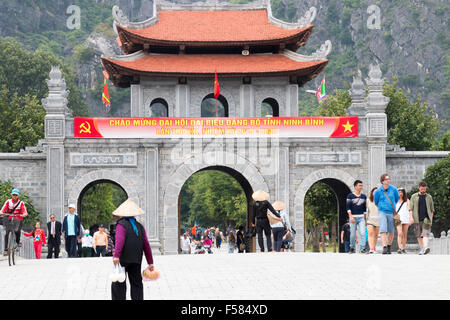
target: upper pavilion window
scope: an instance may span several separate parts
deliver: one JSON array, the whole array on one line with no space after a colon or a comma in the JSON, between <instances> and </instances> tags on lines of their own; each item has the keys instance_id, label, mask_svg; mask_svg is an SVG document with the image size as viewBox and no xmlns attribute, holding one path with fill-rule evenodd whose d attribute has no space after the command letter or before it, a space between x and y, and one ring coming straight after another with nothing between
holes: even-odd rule
<instances>
[{"instance_id":1,"label":"upper pavilion window","mask_svg":"<svg viewBox=\"0 0 450 320\"><path fill-rule=\"evenodd\" d=\"M168 106L167 102L163 99L161 98L157 98L152 101L150 105L151 115L153 117L168 117Z\"/></svg>"},{"instance_id":2,"label":"upper pavilion window","mask_svg":"<svg viewBox=\"0 0 450 320\"><path fill-rule=\"evenodd\" d=\"M221 95L216 99L215 100L214 95L215 94L211 93L204 98L201 104L201 117L216 117L216 104L217 106L217 116L220 117L228 117L229 115L228 107L228 103L226 99Z\"/></svg>"},{"instance_id":3,"label":"upper pavilion window","mask_svg":"<svg viewBox=\"0 0 450 320\"><path fill-rule=\"evenodd\" d=\"M261 116L263 117L268 116L279 117L279 105L277 101L275 99L271 98L266 98L268 99L263 100L261 107Z\"/></svg>"}]
</instances>

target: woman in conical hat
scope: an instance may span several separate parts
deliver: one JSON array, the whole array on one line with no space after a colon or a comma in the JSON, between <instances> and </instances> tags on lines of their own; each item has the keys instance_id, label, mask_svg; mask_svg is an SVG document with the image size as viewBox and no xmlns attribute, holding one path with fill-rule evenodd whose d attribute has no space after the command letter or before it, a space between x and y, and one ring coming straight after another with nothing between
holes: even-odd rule
<instances>
[{"instance_id":1,"label":"woman in conical hat","mask_svg":"<svg viewBox=\"0 0 450 320\"><path fill-rule=\"evenodd\" d=\"M128 278L131 286L131 296L132 300L143 300L143 288L141 270L141 264L144 253L148 264L147 270L154 271L152 252L148 240L145 229L134 217L143 215L144 211L135 203L130 199L128 199L118 207L112 214L119 218L116 228L115 241L115 248L113 256L113 262L115 265L119 263L123 266L128 274ZM126 281L122 282L113 282L111 286L112 300L126 300Z\"/></svg>"},{"instance_id":2,"label":"woman in conical hat","mask_svg":"<svg viewBox=\"0 0 450 320\"><path fill-rule=\"evenodd\" d=\"M266 250L264 249L263 236L263 230L266 237L268 251L271 253L272 249L271 230L269 221L267 215L267 210L270 210L273 214L274 218L281 220L280 216L273 207L268 200L269 194L262 190L258 190L252 194L252 198L256 201L253 205L252 226L256 227L256 231L258 236L258 243L262 253Z\"/></svg>"},{"instance_id":3,"label":"woman in conical hat","mask_svg":"<svg viewBox=\"0 0 450 320\"><path fill-rule=\"evenodd\" d=\"M286 229L285 225L289 221L285 211L286 205L281 201L275 201L273 204L274 209L277 210L283 220L275 223L271 224L271 226L274 238L274 248L276 252L280 252L282 247L283 237L286 233ZM290 225L289 223L289 227L290 229Z\"/></svg>"}]
</instances>

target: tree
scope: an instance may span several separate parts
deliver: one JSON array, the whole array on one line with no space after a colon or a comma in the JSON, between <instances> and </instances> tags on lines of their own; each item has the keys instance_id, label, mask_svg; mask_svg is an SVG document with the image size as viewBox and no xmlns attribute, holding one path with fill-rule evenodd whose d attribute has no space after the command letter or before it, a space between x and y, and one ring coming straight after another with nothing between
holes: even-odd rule
<instances>
[{"instance_id":1,"label":"tree","mask_svg":"<svg viewBox=\"0 0 450 320\"><path fill-rule=\"evenodd\" d=\"M424 181L428 183L427 191L433 198L435 209L435 214L433 220L432 231L436 235L443 231L447 232L450 228L450 155L448 157L427 168L424 178Z\"/></svg>"},{"instance_id":2,"label":"tree","mask_svg":"<svg viewBox=\"0 0 450 320\"><path fill-rule=\"evenodd\" d=\"M398 79L394 78L393 84L385 83L383 87L383 95L387 96L390 100L386 110L388 122L388 143L400 145L410 151L425 150L430 150L436 143L436 136L439 125L433 110L429 108L427 103L422 103L420 93L416 98L414 102L410 103L407 96L403 93L402 89L397 88Z\"/></svg>"},{"instance_id":3,"label":"tree","mask_svg":"<svg viewBox=\"0 0 450 320\"><path fill-rule=\"evenodd\" d=\"M45 111L42 105L40 104L35 96L26 95L21 97L16 93L11 96L5 85L0 88L0 133L2 137L0 141L0 152L17 152L26 146L33 146L37 144L38 140L44 138L44 121Z\"/></svg>"},{"instance_id":4,"label":"tree","mask_svg":"<svg viewBox=\"0 0 450 320\"><path fill-rule=\"evenodd\" d=\"M318 116L333 117L346 116L346 109L351 106L352 100L350 94L345 90L335 89L334 91L335 95L328 95L327 99L319 106L318 112Z\"/></svg>"},{"instance_id":5,"label":"tree","mask_svg":"<svg viewBox=\"0 0 450 320\"><path fill-rule=\"evenodd\" d=\"M247 201L242 188L236 180L224 172L212 170L199 172L190 177L182 188L180 195L181 217L181 228L189 228L193 226L196 221L203 227L212 226L218 226L223 229L230 223L236 225L245 224L247 217Z\"/></svg>"},{"instance_id":6,"label":"tree","mask_svg":"<svg viewBox=\"0 0 450 320\"><path fill-rule=\"evenodd\" d=\"M23 201L26 207L28 215L23 222L23 230L31 230L39 219L40 214L34 207L33 203L32 203L28 194L22 190L20 192L20 200ZM13 182L9 181L10 180L4 181L0 181L0 204L2 207L6 200L11 199L11 191L16 187Z\"/></svg>"},{"instance_id":7,"label":"tree","mask_svg":"<svg viewBox=\"0 0 450 320\"><path fill-rule=\"evenodd\" d=\"M98 224L102 224L109 225L113 218L112 212L123 202L126 200L127 196L125 192L119 187L111 183L100 183L93 186L87 190L82 199L81 206L81 221L84 228L88 228L93 225Z\"/></svg>"},{"instance_id":8,"label":"tree","mask_svg":"<svg viewBox=\"0 0 450 320\"><path fill-rule=\"evenodd\" d=\"M325 184L321 182L317 182L309 189L305 197L305 222L306 228L309 232L309 237L306 246L312 245L312 252L319 252L320 250L319 242L324 238L323 232L324 228L328 228L332 223L337 221L337 201L336 196L332 190Z\"/></svg>"},{"instance_id":9,"label":"tree","mask_svg":"<svg viewBox=\"0 0 450 320\"><path fill-rule=\"evenodd\" d=\"M23 45L12 38L0 38L0 86L5 85L11 96L17 93L18 96L24 96L28 94L36 97L39 102L48 95L48 88L45 80L49 78L49 75L52 65L60 66L69 91L68 102L68 106L73 112L74 116L85 116L89 115L87 104L82 99L80 90L75 84L75 76L73 70L58 58L47 51L37 50L34 52L28 52Z\"/></svg>"}]
</instances>

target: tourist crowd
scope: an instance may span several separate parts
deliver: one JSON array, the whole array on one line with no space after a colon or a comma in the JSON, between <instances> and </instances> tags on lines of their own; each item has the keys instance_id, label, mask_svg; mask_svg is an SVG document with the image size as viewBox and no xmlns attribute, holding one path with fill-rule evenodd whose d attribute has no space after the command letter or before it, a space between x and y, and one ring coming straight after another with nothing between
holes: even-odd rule
<instances>
[{"instance_id":1,"label":"tourist crowd","mask_svg":"<svg viewBox=\"0 0 450 320\"><path fill-rule=\"evenodd\" d=\"M406 254L406 244L408 229L412 226L420 248L419 255L429 254L430 249L427 245L434 214L433 197L427 193L427 183L422 180L419 184L419 192L414 193L409 200L405 188L397 188L390 184L390 178L388 174L383 174L380 178L381 186L372 188L368 197L362 193L363 183L359 180L354 181L354 191L347 196L346 205L348 220L341 230L341 242L345 248L345 252L356 253L356 237L358 233L359 252L372 254L377 252L376 245L380 234L382 249L382 254L391 254L391 248L394 238L394 227L397 232L397 254Z\"/></svg>"}]
</instances>

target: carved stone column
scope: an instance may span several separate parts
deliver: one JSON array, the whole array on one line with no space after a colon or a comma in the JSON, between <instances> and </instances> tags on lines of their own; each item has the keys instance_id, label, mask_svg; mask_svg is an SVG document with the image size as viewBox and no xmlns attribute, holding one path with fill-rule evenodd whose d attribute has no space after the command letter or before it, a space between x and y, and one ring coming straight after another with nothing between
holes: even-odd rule
<instances>
[{"instance_id":1,"label":"carved stone column","mask_svg":"<svg viewBox=\"0 0 450 320\"><path fill-rule=\"evenodd\" d=\"M386 170L386 155L387 133L387 117L385 111L390 99L382 95L383 82L384 83L379 65L370 66L369 78L366 79L369 89L369 93L366 99L367 109L366 120L367 118L367 130L369 154L369 189L380 184L379 178Z\"/></svg>"},{"instance_id":2,"label":"carved stone column","mask_svg":"<svg viewBox=\"0 0 450 320\"><path fill-rule=\"evenodd\" d=\"M66 84L59 67L53 66L50 73L50 79L46 80L49 90L48 97L42 100L46 112L45 121L45 148L47 155L47 214L55 214L61 222L64 215L64 208L68 205L64 203L64 141L66 133L66 117L71 114L67 107L68 100L67 99L69 93L66 89Z\"/></svg>"}]
</instances>

